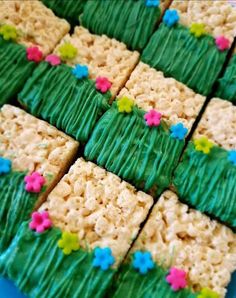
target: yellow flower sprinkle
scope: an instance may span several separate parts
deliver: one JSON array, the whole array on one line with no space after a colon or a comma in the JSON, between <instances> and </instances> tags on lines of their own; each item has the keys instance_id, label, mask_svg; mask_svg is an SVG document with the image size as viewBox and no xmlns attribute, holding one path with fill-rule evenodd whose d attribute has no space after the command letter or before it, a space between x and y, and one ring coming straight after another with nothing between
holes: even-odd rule
<instances>
[{"instance_id":1,"label":"yellow flower sprinkle","mask_svg":"<svg viewBox=\"0 0 236 298\"><path fill-rule=\"evenodd\" d=\"M118 111L120 112L124 112L129 113L131 112L134 105L134 104L133 100L129 98L124 96L124 97L121 98L117 100Z\"/></svg>"},{"instance_id":2,"label":"yellow flower sprinkle","mask_svg":"<svg viewBox=\"0 0 236 298\"><path fill-rule=\"evenodd\" d=\"M203 288L200 293L197 297L198 298L220 298L220 295L217 293L213 291L208 288Z\"/></svg>"},{"instance_id":3,"label":"yellow flower sprinkle","mask_svg":"<svg viewBox=\"0 0 236 298\"><path fill-rule=\"evenodd\" d=\"M69 255L72 251L77 251L79 249L79 245L78 238L77 234L72 233L68 232L64 232L62 233L62 237L58 242L58 247L62 249L62 250L65 255Z\"/></svg>"},{"instance_id":4,"label":"yellow flower sprinkle","mask_svg":"<svg viewBox=\"0 0 236 298\"><path fill-rule=\"evenodd\" d=\"M203 152L205 154L209 154L214 144L208 140L208 138L204 136L203 136L198 139L194 140L195 150Z\"/></svg>"},{"instance_id":5,"label":"yellow flower sprinkle","mask_svg":"<svg viewBox=\"0 0 236 298\"><path fill-rule=\"evenodd\" d=\"M69 43L67 43L63 44L63 45L59 47L59 50L60 56L63 60L72 59L77 55L77 50L73 45Z\"/></svg>"},{"instance_id":6,"label":"yellow flower sprinkle","mask_svg":"<svg viewBox=\"0 0 236 298\"><path fill-rule=\"evenodd\" d=\"M201 37L202 35L206 34L205 27L205 25L201 23L193 23L190 28L190 33L191 33L197 38Z\"/></svg>"},{"instance_id":7,"label":"yellow flower sprinkle","mask_svg":"<svg viewBox=\"0 0 236 298\"><path fill-rule=\"evenodd\" d=\"M4 40L16 40L17 38L17 31L15 27L11 25L5 24L0 27L0 35L2 35Z\"/></svg>"}]
</instances>

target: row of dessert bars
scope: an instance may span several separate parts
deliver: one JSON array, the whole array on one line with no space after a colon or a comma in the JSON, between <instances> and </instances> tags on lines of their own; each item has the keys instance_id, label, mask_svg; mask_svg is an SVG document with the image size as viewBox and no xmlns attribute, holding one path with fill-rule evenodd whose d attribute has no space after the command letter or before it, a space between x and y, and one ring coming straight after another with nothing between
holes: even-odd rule
<instances>
[{"instance_id":1,"label":"row of dessert bars","mask_svg":"<svg viewBox=\"0 0 236 298\"><path fill-rule=\"evenodd\" d=\"M22 292L32 298L109 297L212 298L225 297L231 274L236 268L236 140L236 65L235 54L229 55L233 51L236 23L236 10L230 1L150 0L80 0L74 1L42 0L0 0L0 254L0 274L13 280Z\"/></svg>"}]
</instances>

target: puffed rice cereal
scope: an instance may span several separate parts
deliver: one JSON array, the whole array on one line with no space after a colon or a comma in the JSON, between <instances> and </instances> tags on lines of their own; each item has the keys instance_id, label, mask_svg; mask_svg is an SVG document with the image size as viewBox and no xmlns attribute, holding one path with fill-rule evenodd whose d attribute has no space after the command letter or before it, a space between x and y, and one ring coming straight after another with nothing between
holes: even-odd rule
<instances>
[{"instance_id":1,"label":"puffed rice cereal","mask_svg":"<svg viewBox=\"0 0 236 298\"><path fill-rule=\"evenodd\" d=\"M107 171L92 163L79 158L50 194L46 202L41 206L40 210L47 210L49 213L54 225L62 230L77 233L81 247L86 248L104 247L109 246L116 259L116 264L119 264L127 252L133 240L136 236L139 230L139 226L144 220L153 202L152 197L140 191L136 191L134 187L122 180L117 176Z\"/></svg>"},{"instance_id":2,"label":"puffed rice cereal","mask_svg":"<svg viewBox=\"0 0 236 298\"><path fill-rule=\"evenodd\" d=\"M210 218L198 211L191 209L186 205L181 203L178 199L177 195L170 191L165 191L154 207L148 220L133 247L131 253L137 250L146 250L151 252L153 258L160 266L169 267L174 266L187 272L190 285L195 291L199 291L202 287L208 287L224 297L226 292L226 287L230 281L231 274L236 268L236 235L230 229Z\"/></svg>"}]
</instances>

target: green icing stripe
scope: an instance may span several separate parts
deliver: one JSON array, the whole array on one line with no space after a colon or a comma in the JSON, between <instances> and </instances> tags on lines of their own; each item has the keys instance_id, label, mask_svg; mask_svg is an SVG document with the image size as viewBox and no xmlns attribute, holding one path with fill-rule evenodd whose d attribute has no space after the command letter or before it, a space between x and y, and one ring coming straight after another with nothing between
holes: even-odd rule
<instances>
[{"instance_id":1,"label":"green icing stripe","mask_svg":"<svg viewBox=\"0 0 236 298\"><path fill-rule=\"evenodd\" d=\"M125 43L131 50L142 50L153 32L156 24L160 17L161 12L159 7L147 7L145 4L145 0L121 0L117 1L101 0L91 0L86 3L83 14L81 18L82 25L87 28L92 32L100 35L105 34L112 38L114 38Z\"/></svg>"},{"instance_id":2,"label":"green icing stripe","mask_svg":"<svg viewBox=\"0 0 236 298\"><path fill-rule=\"evenodd\" d=\"M216 92L216 96L221 98L226 99L236 104L236 55L234 55L230 61L230 63L226 69L226 70L223 77L218 81L218 87Z\"/></svg>"},{"instance_id":3,"label":"green icing stripe","mask_svg":"<svg viewBox=\"0 0 236 298\"><path fill-rule=\"evenodd\" d=\"M135 107L132 113L128 114L118 112L115 102L110 110L105 113L96 126L85 148L85 155L87 159L96 161L99 165L116 174L126 180L132 183L137 187L146 190L152 190L159 194L170 185L172 172L177 163L184 145L184 141L181 141L171 138L168 130L163 124L157 127L148 127L143 119L145 112Z\"/></svg>"},{"instance_id":4,"label":"green icing stripe","mask_svg":"<svg viewBox=\"0 0 236 298\"><path fill-rule=\"evenodd\" d=\"M53 228L41 234L37 234L28 228L28 222L24 222L21 226L11 245L5 253L0 256L0 272L13 280L20 290L24 293L33 298L50 298L81 297L85 298L94 297L98 298L104 296L106 289L110 286L115 270L111 269L103 271L92 266L93 257L92 253L81 250L74 252L67 256L62 253L61 249L58 248L57 243L61 236L61 230Z\"/></svg>"},{"instance_id":5,"label":"green icing stripe","mask_svg":"<svg viewBox=\"0 0 236 298\"><path fill-rule=\"evenodd\" d=\"M114 298L158 298L156 297L165 298L192 298L197 297L197 294L192 293L189 289L185 289L177 292L175 292L171 289L169 284L166 282L165 278L167 274L165 270L160 267L156 266L146 274L142 275L137 271L133 268L131 264L127 264L122 266L114 287L115 290L112 296Z\"/></svg>"},{"instance_id":6,"label":"green icing stripe","mask_svg":"<svg viewBox=\"0 0 236 298\"><path fill-rule=\"evenodd\" d=\"M16 96L23 86L26 80L31 74L35 66L35 62L29 62L26 57L26 49L22 46L15 43L5 41L1 36L0 38L0 106L8 102Z\"/></svg>"},{"instance_id":7,"label":"green icing stripe","mask_svg":"<svg viewBox=\"0 0 236 298\"><path fill-rule=\"evenodd\" d=\"M210 93L211 89L221 70L227 54L227 51L222 52L217 49L213 37L207 35L198 39L193 36L186 27L179 25L169 28L165 24L161 24L158 30L154 34L150 40L141 57L142 61L159 70L163 71L165 75L173 77L199 93L206 95Z\"/></svg>"},{"instance_id":8,"label":"green icing stripe","mask_svg":"<svg viewBox=\"0 0 236 298\"><path fill-rule=\"evenodd\" d=\"M110 92L103 94L99 93L95 88L95 83L87 79L79 80L71 73L72 68L62 64L61 66L54 67L43 61L35 70L32 76L27 82L24 88L18 97L20 102L36 117L40 117L56 127L80 141L85 142L88 138L95 124L100 117L109 107L108 103L110 96Z\"/></svg>"},{"instance_id":9,"label":"green icing stripe","mask_svg":"<svg viewBox=\"0 0 236 298\"><path fill-rule=\"evenodd\" d=\"M174 184L180 197L180 199L193 206L199 210L214 216L233 227L236 227L236 167L227 159L228 153L227 151L218 147L214 147L208 155L203 154L195 150L193 144L190 142L181 162L175 171Z\"/></svg>"},{"instance_id":10,"label":"green icing stripe","mask_svg":"<svg viewBox=\"0 0 236 298\"><path fill-rule=\"evenodd\" d=\"M57 16L67 19L70 23L75 24L79 23L79 15L82 13L86 0L74 0L76 1L70 0L42 0L42 1L46 6L54 11Z\"/></svg>"},{"instance_id":11,"label":"green icing stripe","mask_svg":"<svg viewBox=\"0 0 236 298\"><path fill-rule=\"evenodd\" d=\"M0 175L0 205L1 203L0 212L0 253L4 251L9 245L16 233L20 225L24 220L28 219L33 209L38 197L36 194L29 193L25 191L24 186L24 181L25 173L19 172L12 172L5 175Z\"/></svg>"}]
</instances>

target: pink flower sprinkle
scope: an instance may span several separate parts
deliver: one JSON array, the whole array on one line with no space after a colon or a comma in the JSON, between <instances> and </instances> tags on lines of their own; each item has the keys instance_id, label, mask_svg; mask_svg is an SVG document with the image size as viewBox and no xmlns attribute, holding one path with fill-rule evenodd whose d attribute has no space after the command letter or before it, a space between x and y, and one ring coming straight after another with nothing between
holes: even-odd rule
<instances>
[{"instance_id":1,"label":"pink flower sprinkle","mask_svg":"<svg viewBox=\"0 0 236 298\"><path fill-rule=\"evenodd\" d=\"M37 233L41 233L48 229L52 227L52 223L50 219L49 220L49 216L48 212L44 211L42 212L33 212L31 216L32 217L32 221L30 222L29 227L31 230L35 230Z\"/></svg>"},{"instance_id":2,"label":"pink flower sprinkle","mask_svg":"<svg viewBox=\"0 0 236 298\"><path fill-rule=\"evenodd\" d=\"M174 267L173 266L170 270L170 272L168 276L167 274L166 280L171 286L171 288L175 291L177 291L186 287L187 285L187 279L186 281L187 276L186 272L183 270L178 269Z\"/></svg>"},{"instance_id":3,"label":"pink flower sprinkle","mask_svg":"<svg viewBox=\"0 0 236 298\"><path fill-rule=\"evenodd\" d=\"M52 54L48 55L45 59L45 61L50 63L52 66L56 66L61 64L61 60L60 57L54 54Z\"/></svg>"},{"instance_id":4,"label":"pink flower sprinkle","mask_svg":"<svg viewBox=\"0 0 236 298\"><path fill-rule=\"evenodd\" d=\"M156 126L160 125L162 114L158 112L153 109L151 110L147 113L144 116L145 121L146 119L146 124L149 126Z\"/></svg>"},{"instance_id":5,"label":"pink flower sprinkle","mask_svg":"<svg viewBox=\"0 0 236 298\"><path fill-rule=\"evenodd\" d=\"M24 181L26 183L25 187L26 191L30 192L39 193L41 191L42 187L45 183L46 182L44 177L40 174L38 172L34 172L30 175L25 176Z\"/></svg>"},{"instance_id":6,"label":"pink flower sprinkle","mask_svg":"<svg viewBox=\"0 0 236 298\"><path fill-rule=\"evenodd\" d=\"M112 84L111 83L106 77L100 77L96 78L96 89L102 92L102 93L106 93L111 87Z\"/></svg>"},{"instance_id":7,"label":"pink flower sprinkle","mask_svg":"<svg viewBox=\"0 0 236 298\"><path fill-rule=\"evenodd\" d=\"M220 36L215 39L215 43L219 50L222 51L229 49L230 45L230 41L226 38L224 36Z\"/></svg>"},{"instance_id":8,"label":"pink flower sprinkle","mask_svg":"<svg viewBox=\"0 0 236 298\"><path fill-rule=\"evenodd\" d=\"M30 47L26 49L27 57L28 60L31 61L37 62L37 63L41 61L43 57L43 53L40 51L38 47L34 46L35 47Z\"/></svg>"}]
</instances>

